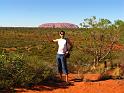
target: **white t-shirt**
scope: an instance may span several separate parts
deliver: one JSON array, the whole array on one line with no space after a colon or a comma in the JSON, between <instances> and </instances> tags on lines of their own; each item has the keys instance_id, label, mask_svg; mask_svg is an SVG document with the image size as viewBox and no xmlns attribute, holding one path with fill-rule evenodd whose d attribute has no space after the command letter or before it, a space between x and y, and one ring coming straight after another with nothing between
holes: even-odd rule
<instances>
[{"instance_id":1,"label":"white t-shirt","mask_svg":"<svg viewBox=\"0 0 124 93\"><path fill-rule=\"evenodd\" d=\"M58 47L59 45L57 54L65 54L67 50L67 45L66 41L67 43L66 39L58 39Z\"/></svg>"}]
</instances>

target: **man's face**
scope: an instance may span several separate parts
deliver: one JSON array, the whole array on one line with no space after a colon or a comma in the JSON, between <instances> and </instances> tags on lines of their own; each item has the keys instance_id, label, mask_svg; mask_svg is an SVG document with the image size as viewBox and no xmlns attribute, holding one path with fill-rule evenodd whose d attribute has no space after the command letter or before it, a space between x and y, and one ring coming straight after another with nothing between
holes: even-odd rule
<instances>
[{"instance_id":1,"label":"man's face","mask_svg":"<svg viewBox=\"0 0 124 93\"><path fill-rule=\"evenodd\" d=\"M60 35L62 37L64 37L65 33L61 32Z\"/></svg>"}]
</instances>

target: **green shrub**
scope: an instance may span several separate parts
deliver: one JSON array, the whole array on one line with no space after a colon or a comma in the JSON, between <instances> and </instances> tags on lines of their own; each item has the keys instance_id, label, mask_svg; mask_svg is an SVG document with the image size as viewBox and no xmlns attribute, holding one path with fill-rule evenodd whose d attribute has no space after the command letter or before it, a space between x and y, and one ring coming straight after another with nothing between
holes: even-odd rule
<instances>
[{"instance_id":1,"label":"green shrub","mask_svg":"<svg viewBox=\"0 0 124 93\"><path fill-rule=\"evenodd\" d=\"M50 77L50 76L54 76L54 72L53 67L48 66L47 61L46 64L43 60L39 60L37 56L30 56L22 55L14 53L4 54L4 53L0 55L0 89L15 87L20 86L28 86L33 84L37 84Z\"/></svg>"}]
</instances>

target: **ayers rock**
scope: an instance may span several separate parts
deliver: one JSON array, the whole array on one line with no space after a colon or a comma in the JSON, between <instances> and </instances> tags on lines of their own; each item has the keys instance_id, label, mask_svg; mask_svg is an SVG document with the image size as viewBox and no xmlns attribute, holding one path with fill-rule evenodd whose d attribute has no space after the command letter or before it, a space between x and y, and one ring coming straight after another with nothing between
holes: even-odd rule
<instances>
[{"instance_id":1,"label":"ayers rock","mask_svg":"<svg viewBox=\"0 0 124 93\"><path fill-rule=\"evenodd\" d=\"M44 23L46 24L39 25L39 27L44 28L79 28L77 25L69 23Z\"/></svg>"}]
</instances>

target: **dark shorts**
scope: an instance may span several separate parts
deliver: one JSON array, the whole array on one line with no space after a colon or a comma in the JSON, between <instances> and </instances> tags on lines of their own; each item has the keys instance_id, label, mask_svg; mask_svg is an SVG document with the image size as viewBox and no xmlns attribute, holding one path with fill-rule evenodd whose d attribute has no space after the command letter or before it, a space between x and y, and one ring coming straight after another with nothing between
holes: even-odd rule
<instances>
[{"instance_id":1,"label":"dark shorts","mask_svg":"<svg viewBox=\"0 0 124 93\"><path fill-rule=\"evenodd\" d=\"M57 60L58 72L61 73L68 74L67 64L66 59L64 54L57 54L56 59Z\"/></svg>"}]
</instances>

